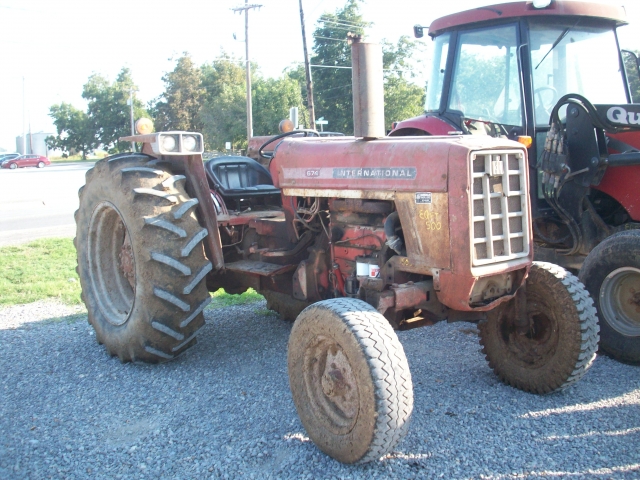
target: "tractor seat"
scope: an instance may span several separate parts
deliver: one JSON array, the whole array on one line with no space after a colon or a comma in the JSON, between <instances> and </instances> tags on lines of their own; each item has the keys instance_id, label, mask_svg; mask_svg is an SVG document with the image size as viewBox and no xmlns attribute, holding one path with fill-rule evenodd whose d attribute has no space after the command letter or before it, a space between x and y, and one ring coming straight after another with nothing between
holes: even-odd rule
<instances>
[{"instance_id":1,"label":"tractor seat","mask_svg":"<svg viewBox=\"0 0 640 480\"><path fill-rule=\"evenodd\" d=\"M237 198L276 195L280 195L280 190L274 186L270 173L265 167L249 157L235 156L224 156L211 159L203 164L210 183L223 197L232 198Z\"/></svg>"}]
</instances>

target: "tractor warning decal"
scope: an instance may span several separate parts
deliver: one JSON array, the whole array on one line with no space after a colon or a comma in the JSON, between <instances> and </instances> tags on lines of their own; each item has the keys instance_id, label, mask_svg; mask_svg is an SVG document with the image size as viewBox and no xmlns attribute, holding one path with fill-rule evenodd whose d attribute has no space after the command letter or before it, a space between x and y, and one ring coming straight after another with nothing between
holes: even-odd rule
<instances>
[{"instance_id":1,"label":"tractor warning decal","mask_svg":"<svg viewBox=\"0 0 640 480\"><path fill-rule=\"evenodd\" d=\"M344 178L361 179L387 179L391 178L396 179L416 179L417 171L415 167L403 167L381 168L374 168L366 167L364 168L333 168L333 178L344 179Z\"/></svg>"}]
</instances>

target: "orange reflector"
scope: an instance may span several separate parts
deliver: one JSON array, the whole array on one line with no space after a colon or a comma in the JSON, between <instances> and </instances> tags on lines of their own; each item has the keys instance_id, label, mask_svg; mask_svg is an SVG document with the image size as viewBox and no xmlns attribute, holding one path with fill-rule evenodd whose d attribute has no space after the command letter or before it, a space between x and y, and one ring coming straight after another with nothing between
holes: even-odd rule
<instances>
[{"instance_id":1,"label":"orange reflector","mask_svg":"<svg viewBox=\"0 0 640 480\"><path fill-rule=\"evenodd\" d=\"M522 144L527 148L529 148L532 144L532 137L528 136L518 136L517 139L518 142Z\"/></svg>"},{"instance_id":2,"label":"orange reflector","mask_svg":"<svg viewBox=\"0 0 640 480\"><path fill-rule=\"evenodd\" d=\"M153 123L150 119L146 118L141 118L136 121L135 125L135 129L138 134L143 135L147 134L152 133L154 128Z\"/></svg>"},{"instance_id":3,"label":"orange reflector","mask_svg":"<svg viewBox=\"0 0 640 480\"><path fill-rule=\"evenodd\" d=\"M283 133L287 133L292 131L294 130L294 126L293 122L289 119L283 119L279 124L279 131Z\"/></svg>"}]
</instances>

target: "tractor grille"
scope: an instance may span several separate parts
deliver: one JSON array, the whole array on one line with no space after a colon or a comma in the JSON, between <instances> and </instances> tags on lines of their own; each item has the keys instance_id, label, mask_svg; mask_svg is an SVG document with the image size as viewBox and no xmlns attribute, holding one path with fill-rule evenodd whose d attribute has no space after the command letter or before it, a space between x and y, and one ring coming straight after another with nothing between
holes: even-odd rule
<instances>
[{"instance_id":1,"label":"tractor grille","mask_svg":"<svg viewBox=\"0 0 640 480\"><path fill-rule=\"evenodd\" d=\"M529 253L528 191L526 181L526 164L523 152L518 150L491 151L473 152L470 157L472 191L470 208L472 224L471 236L473 257L472 266L478 266L506 261L517 258L526 257Z\"/></svg>"}]
</instances>

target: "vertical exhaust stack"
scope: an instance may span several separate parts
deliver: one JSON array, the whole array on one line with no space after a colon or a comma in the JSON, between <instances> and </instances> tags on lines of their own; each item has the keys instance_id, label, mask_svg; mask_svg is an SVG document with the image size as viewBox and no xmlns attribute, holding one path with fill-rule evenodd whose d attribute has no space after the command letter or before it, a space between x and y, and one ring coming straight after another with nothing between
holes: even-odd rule
<instances>
[{"instance_id":1,"label":"vertical exhaust stack","mask_svg":"<svg viewBox=\"0 0 640 480\"><path fill-rule=\"evenodd\" d=\"M351 44L352 66L353 101L354 136L369 139L385 137L384 112L384 95L383 80L382 49L380 44L362 42L362 36L349 35L349 40Z\"/></svg>"}]
</instances>

